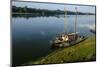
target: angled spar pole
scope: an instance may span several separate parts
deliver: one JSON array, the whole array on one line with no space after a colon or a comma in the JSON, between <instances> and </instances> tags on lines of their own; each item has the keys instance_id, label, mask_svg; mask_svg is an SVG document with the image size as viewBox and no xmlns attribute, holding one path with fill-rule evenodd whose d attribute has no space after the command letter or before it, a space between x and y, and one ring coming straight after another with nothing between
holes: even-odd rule
<instances>
[{"instance_id":1,"label":"angled spar pole","mask_svg":"<svg viewBox=\"0 0 100 67\"><path fill-rule=\"evenodd\" d=\"M64 10L64 33L67 34L67 11L65 7Z\"/></svg>"}]
</instances>

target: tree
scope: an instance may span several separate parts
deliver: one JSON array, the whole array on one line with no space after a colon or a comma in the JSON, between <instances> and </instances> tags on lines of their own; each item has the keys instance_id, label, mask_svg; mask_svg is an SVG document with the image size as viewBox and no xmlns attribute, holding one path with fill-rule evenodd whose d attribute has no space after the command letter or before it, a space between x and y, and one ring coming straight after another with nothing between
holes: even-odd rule
<instances>
[{"instance_id":1,"label":"tree","mask_svg":"<svg viewBox=\"0 0 100 67\"><path fill-rule=\"evenodd\" d=\"M24 12L27 13L27 7L26 5L23 9Z\"/></svg>"}]
</instances>

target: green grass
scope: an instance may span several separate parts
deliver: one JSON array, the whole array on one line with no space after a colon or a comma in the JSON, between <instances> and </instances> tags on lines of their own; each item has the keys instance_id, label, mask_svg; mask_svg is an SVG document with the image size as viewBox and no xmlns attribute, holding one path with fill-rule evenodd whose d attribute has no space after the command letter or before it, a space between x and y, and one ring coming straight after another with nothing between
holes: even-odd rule
<instances>
[{"instance_id":1,"label":"green grass","mask_svg":"<svg viewBox=\"0 0 100 67\"><path fill-rule=\"evenodd\" d=\"M85 40L82 42L70 47L66 48L61 48L56 50L45 57L42 58L37 60L38 61L34 61L27 63L30 64L45 64L60 63L65 63L74 62L87 61L91 61L95 60L96 56L96 51L95 47L96 49L95 40L95 36L91 37L90 37Z\"/></svg>"}]
</instances>

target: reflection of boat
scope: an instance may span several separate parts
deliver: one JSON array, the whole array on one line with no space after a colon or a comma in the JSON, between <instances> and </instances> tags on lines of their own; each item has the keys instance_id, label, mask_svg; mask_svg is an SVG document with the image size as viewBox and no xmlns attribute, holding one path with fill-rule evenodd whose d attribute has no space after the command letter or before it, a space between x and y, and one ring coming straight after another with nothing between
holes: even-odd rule
<instances>
[{"instance_id":1,"label":"reflection of boat","mask_svg":"<svg viewBox=\"0 0 100 67\"><path fill-rule=\"evenodd\" d=\"M67 29L65 25L66 25L66 18L65 20L64 29L64 33L57 36L51 41L52 46L55 47L67 47L74 44L78 43L86 39L85 38L84 36L79 36L79 35L76 31L76 25L77 17L77 13L75 19L75 24L74 33L66 33L66 29ZM67 12L66 14L67 11L65 9L65 19L66 17L66 16ZM77 8L75 8L76 10L76 14L77 12Z\"/></svg>"}]
</instances>

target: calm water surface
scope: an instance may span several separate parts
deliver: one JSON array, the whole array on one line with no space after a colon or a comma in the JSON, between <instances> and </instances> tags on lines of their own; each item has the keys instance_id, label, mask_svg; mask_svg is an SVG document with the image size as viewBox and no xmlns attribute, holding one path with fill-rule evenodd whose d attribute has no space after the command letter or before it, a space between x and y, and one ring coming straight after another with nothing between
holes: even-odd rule
<instances>
[{"instance_id":1,"label":"calm water surface","mask_svg":"<svg viewBox=\"0 0 100 67\"><path fill-rule=\"evenodd\" d=\"M54 16L51 16L47 17L27 17L29 18L25 17L12 17L12 26L11 24L12 30L12 50L13 56L12 54L13 58L13 65L20 65L36 59L46 55L52 51L52 49L50 47L50 40L52 40L56 35L57 34L58 34L64 31L64 19L66 19L62 16L58 17ZM77 18L77 33L78 31L81 35L85 35L87 36L91 34L89 31L89 28L93 26L95 23L95 16L93 15L78 15ZM68 15L67 18L67 24L66 22L67 30L65 31L69 32L69 33L74 31L75 15Z\"/></svg>"}]
</instances>

